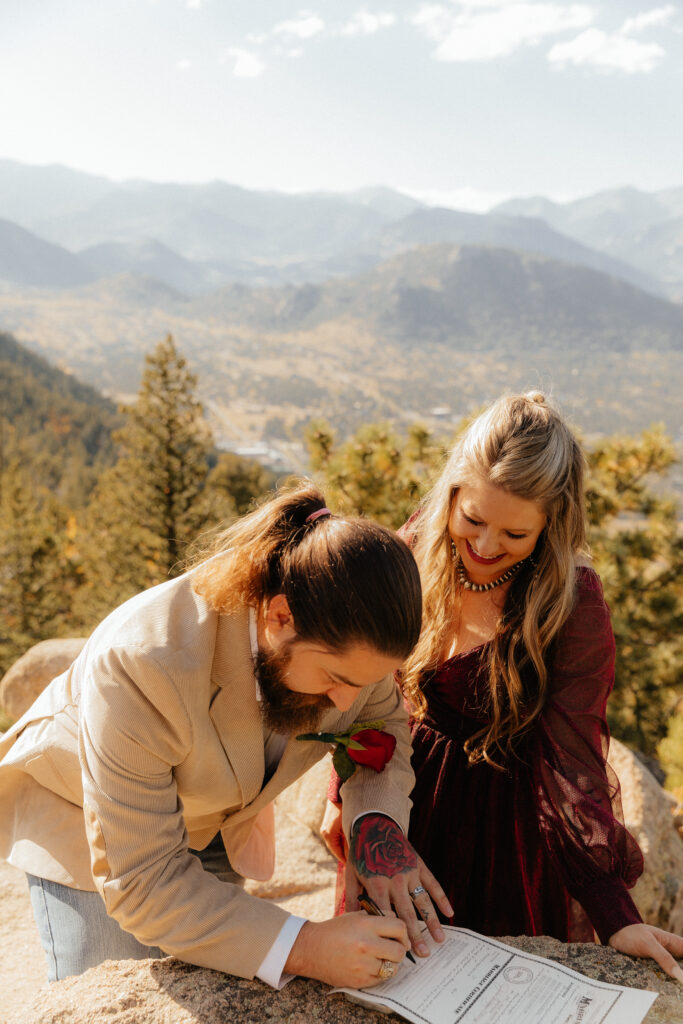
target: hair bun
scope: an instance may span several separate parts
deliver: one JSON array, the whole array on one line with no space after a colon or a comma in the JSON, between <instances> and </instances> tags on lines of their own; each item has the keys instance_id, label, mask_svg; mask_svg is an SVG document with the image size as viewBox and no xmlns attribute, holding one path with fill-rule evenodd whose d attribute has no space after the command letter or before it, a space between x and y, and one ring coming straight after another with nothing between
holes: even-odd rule
<instances>
[{"instance_id":1,"label":"hair bun","mask_svg":"<svg viewBox=\"0 0 683 1024\"><path fill-rule=\"evenodd\" d=\"M546 405L546 400L545 396L542 392L538 391L528 391L524 397L531 402L537 404L542 405Z\"/></svg>"}]
</instances>

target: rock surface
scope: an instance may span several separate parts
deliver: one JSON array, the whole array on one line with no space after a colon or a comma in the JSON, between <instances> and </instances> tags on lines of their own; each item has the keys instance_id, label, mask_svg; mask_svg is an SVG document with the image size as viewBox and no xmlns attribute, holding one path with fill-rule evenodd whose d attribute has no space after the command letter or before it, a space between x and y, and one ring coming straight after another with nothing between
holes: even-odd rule
<instances>
[{"instance_id":1,"label":"rock surface","mask_svg":"<svg viewBox=\"0 0 683 1024\"><path fill-rule=\"evenodd\" d=\"M645 870L631 893L640 912L646 922L683 935L683 842L676 828L674 814L676 800L673 795L662 789L654 777L633 753L620 742L611 740L609 760L621 783L623 808L625 824L639 844L644 856Z\"/></svg>"},{"instance_id":2,"label":"rock surface","mask_svg":"<svg viewBox=\"0 0 683 1024\"><path fill-rule=\"evenodd\" d=\"M0 1022L4 1024L16 1012L30 1004L37 992L47 988L45 956L41 947L30 904L28 887L24 873L0 860Z\"/></svg>"},{"instance_id":3,"label":"rock surface","mask_svg":"<svg viewBox=\"0 0 683 1024\"><path fill-rule=\"evenodd\" d=\"M52 679L67 669L79 654L87 638L70 638L45 640L31 647L6 673L0 682L0 706L14 719L21 717Z\"/></svg>"},{"instance_id":4,"label":"rock surface","mask_svg":"<svg viewBox=\"0 0 683 1024\"><path fill-rule=\"evenodd\" d=\"M380 1024L388 1019L398 1020L356 1005L317 982L295 979L280 993L259 982L249 982L204 969L192 967L172 958L160 961L138 961L108 962L79 976L55 984L11 1020L10 1024L73 1024L138 1024L142 1021L153 1021L157 1024L225 1024L232 1021L249 1024ZM593 944L565 945L551 938L523 938L503 940L530 953L546 956L598 980L657 991L661 993L645 1019L648 1024L680 1024L683 1020L683 988L642 961L633 961L611 949Z\"/></svg>"}]
</instances>

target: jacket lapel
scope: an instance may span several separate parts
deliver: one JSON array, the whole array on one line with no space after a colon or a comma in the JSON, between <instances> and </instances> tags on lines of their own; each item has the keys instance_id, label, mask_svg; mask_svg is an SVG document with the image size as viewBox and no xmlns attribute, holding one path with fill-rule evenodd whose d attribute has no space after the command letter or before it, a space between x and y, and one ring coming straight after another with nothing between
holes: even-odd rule
<instances>
[{"instance_id":1,"label":"jacket lapel","mask_svg":"<svg viewBox=\"0 0 683 1024\"><path fill-rule=\"evenodd\" d=\"M210 715L241 791L243 807L253 802L261 790L265 771L263 729L256 694L254 671L249 639L248 614L247 609L235 615L219 615L211 681L219 688L211 704Z\"/></svg>"}]
</instances>

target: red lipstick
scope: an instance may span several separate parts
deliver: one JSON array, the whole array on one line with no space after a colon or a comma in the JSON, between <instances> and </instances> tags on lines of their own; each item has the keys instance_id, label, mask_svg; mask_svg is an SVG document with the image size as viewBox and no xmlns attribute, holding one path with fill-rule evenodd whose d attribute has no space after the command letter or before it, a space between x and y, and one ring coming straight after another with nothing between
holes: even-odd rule
<instances>
[{"instance_id":1,"label":"red lipstick","mask_svg":"<svg viewBox=\"0 0 683 1024\"><path fill-rule=\"evenodd\" d=\"M493 557L489 558L481 556L474 551L470 544L469 540L466 540L466 546L468 553L474 562L483 565L491 565L495 564L505 557L505 552Z\"/></svg>"}]
</instances>

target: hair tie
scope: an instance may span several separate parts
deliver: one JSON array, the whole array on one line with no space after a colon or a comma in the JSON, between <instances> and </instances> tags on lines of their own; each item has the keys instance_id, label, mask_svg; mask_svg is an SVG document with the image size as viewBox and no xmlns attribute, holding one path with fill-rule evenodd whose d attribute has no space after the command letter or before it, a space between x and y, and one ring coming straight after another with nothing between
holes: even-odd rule
<instances>
[{"instance_id":1,"label":"hair tie","mask_svg":"<svg viewBox=\"0 0 683 1024\"><path fill-rule=\"evenodd\" d=\"M312 523L318 519L324 516L331 516L332 514L330 510L326 507L324 507L314 511L305 518L305 523Z\"/></svg>"}]
</instances>

